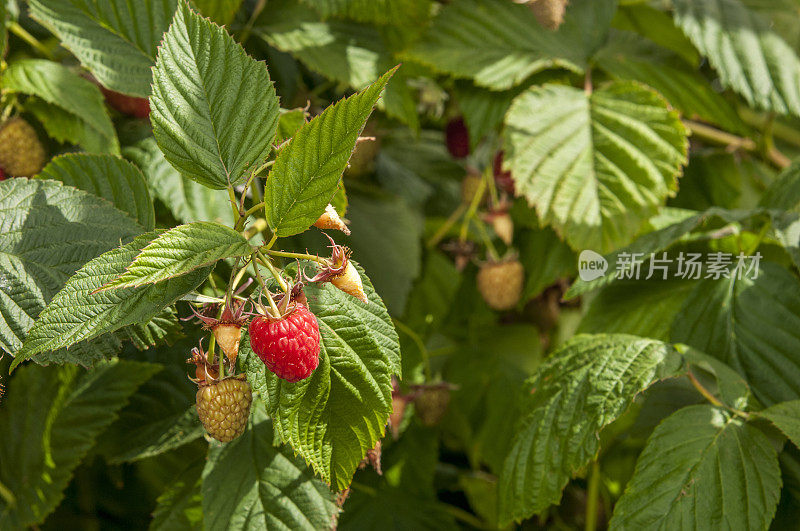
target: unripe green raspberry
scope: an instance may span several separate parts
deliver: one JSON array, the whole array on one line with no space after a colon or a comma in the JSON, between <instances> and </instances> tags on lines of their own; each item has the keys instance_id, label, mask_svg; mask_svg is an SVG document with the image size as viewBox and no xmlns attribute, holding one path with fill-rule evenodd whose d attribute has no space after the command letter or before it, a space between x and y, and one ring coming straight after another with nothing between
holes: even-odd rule
<instances>
[{"instance_id":1,"label":"unripe green raspberry","mask_svg":"<svg viewBox=\"0 0 800 531\"><path fill-rule=\"evenodd\" d=\"M214 438L222 442L228 442L240 436L244 431L248 420L252 397L251 388L242 375L234 377L230 377L219 381L201 385L197 392L196 403L198 415L206 431Z\"/></svg>"}]
</instances>

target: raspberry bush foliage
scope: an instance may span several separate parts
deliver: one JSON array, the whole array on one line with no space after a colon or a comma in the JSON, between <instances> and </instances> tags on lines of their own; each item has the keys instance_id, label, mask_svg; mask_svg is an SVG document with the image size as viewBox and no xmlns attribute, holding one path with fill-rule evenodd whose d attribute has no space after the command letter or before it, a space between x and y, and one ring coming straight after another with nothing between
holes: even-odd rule
<instances>
[{"instance_id":1,"label":"raspberry bush foliage","mask_svg":"<svg viewBox=\"0 0 800 531\"><path fill-rule=\"evenodd\" d=\"M0 529L458 529L796 529L800 512L800 17L795 0L0 0Z\"/></svg>"}]
</instances>

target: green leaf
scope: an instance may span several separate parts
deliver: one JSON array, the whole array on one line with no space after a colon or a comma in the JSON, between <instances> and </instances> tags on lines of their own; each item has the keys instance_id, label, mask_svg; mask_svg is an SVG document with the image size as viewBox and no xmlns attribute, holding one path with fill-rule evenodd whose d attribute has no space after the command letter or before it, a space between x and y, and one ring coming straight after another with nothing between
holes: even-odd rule
<instances>
[{"instance_id":1,"label":"green leaf","mask_svg":"<svg viewBox=\"0 0 800 531\"><path fill-rule=\"evenodd\" d=\"M697 281L675 278L664 279L638 280L620 280L603 288L591 302L581 321L577 332L584 333L626 333L665 341L669 341L672 322L683 307L683 303L696 285Z\"/></svg>"},{"instance_id":2,"label":"green leaf","mask_svg":"<svg viewBox=\"0 0 800 531\"><path fill-rule=\"evenodd\" d=\"M153 230L155 223L155 214L145 179L140 171L132 164L118 157L107 155L68 154L56 157L41 171L37 178L58 181L108 200L120 210L127 213L147 230Z\"/></svg>"},{"instance_id":3,"label":"green leaf","mask_svg":"<svg viewBox=\"0 0 800 531\"><path fill-rule=\"evenodd\" d=\"M486 338L471 348L462 348L458 355L450 358L443 368L443 378L457 387L451 394L450 404L441 425L445 440L457 439L463 446L473 468L478 469L485 463L494 474L501 474L516 433L517 423L527 411L521 399L521 391L526 380L541 362L543 356L539 334L535 327L529 324L513 324L485 328Z\"/></svg>"},{"instance_id":4,"label":"green leaf","mask_svg":"<svg viewBox=\"0 0 800 531\"><path fill-rule=\"evenodd\" d=\"M160 369L160 365L145 363L113 360L99 364L92 371L84 371L74 366L60 367L27 366L21 369L10 382L8 396L0 413L0 431L4 436L0 451L0 482L13 494L14 502L0 496L0 528L11 529L38 524L58 506L74 470L93 445L95 439L116 417L116 413L138 387Z\"/></svg>"},{"instance_id":5,"label":"green leaf","mask_svg":"<svg viewBox=\"0 0 800 531\"><path fill-rule=\"evenodd\" d=\"M60 143L73 144L90 153L119 153L119 144L116 134L112 137L105 136L77 116L56 105L51 104L35 97L30 97L24 103L23 107L25 111L31 114L41 123L49 137Z\"/></svg>"},{"instance_id":6,"label":"green leaf","mask_svg":"<svg viewBox=\"0 0 800 531\"><path fill-rule=\"evenodd\" d=\"M160 234L146 245L126 268L124 273L103 287L102 291L136 287L159 282L187 274L199 268L211 265L224 258L248 256L253 253L253 249L243 235L229 227L213 222L195 222L170 229Z\"/></svg>"},{"instance_id":7,"label":"green leaf","mask_svg":"<svg viewBox=\"0 0 800 531\"><path fill-rule=\"evenodd\" d=\"M140 97L149 96L152 78L151 69L155 61L157 47L171 20L178 0L106 0L102 2L88 2L81 0L30 0L29 5L32 16L55 33L61 41L104 86L116 91Z\"/></svg>"},{"instance_id":8,"label":"green leaf","mask_svg":"<svg viewBox=\"0 0 800 531\"><path fill-rule=\"evenodd\" d=\"M154 138L148 137L135 145L124 148L124 155L138 165L144 174L150 189L156 198L162 202L179 222L188 223L199 221L212 221L233 226L234 221L228 192L221 190L213 190L181 175L166 161Z\"/></svg>"},{"instance_id":9,"label":"green leaf","mask_svg":"<svg viewBox=\"0 0 800 531\"><path fill-rule=\"evenodd\" d=\"M795 400L778 403L755 414L768 419L797 446L800 447L800 400Z\"/></svg>"},{"instance_id":10,"label":"green leaf","mask_svg":"<svg viewBox=\"0 0 800 531\"><path fill-rule=\"evenodd\" d=\"M765 191L760 201L760 205L768 208L780 210L790 210L796 212L800 212L800 163L795 162L780 173L778 177Z\"/></svg>"},{"instance_id":11,"label":"green leaf","mask_svg":"<svg viewBox=\"0 0 800 531\"><path fill-rule=\"evenodd\" d=\"M758 276L755 280L744 274L742 279L731 278L707 279L698 284L686 301L672 327L672 341L685 343L721 360L743 375L760 401L768 405L800 398L800 329L796 324L800 315L800 281L788 271L779 265L767 262L761 264Z\"/></svg>"},{"instance_id":12,"label":"green leaf","mask_svg":"<svg viewBox=\"0 0 800 531\"><path fill-rule=\"evenodd\" d=\"M735 90L751 105L781 113L800 115L800 59L788 44L775 32L770 23L760 15L750 10L739 0L711 0L700 2L688 0L675 0L674 5L674 14L676 22L719 74L722 84Z\"/></svg>"},{"instance_id":13,"label":"green leaf","mask_svg":"<svg viewBox=\"0 0 800 531\"><path fill-rule=\"evenodd\" d=\"M577 258L574 253L552 230L545 228L526 231L522 234L517 243L520 249L520 261L524 264L527 277L522 297L523 303L535 297L560 278L572 274L576 270Z\"/></svg>"},{"instance_id":14,"label":"green leaf","mask_svg":"<svg viewBox=\"0 0 800 531\"><path fill-rule=\"evenodd\" d=\"M638 33L662 47L674 52L687 63L695 68L701 60L695 47L675 24L671 16L663 11L646 3L632 2L626 5L619 5L618 9L612 22L614 28Z\"/></svg>"},{"instance_id":15,"label":"green leaf","mask_svg":"<svg viewBox=\"0 0 800 531\"><path fill-rule=\"evenodd\" d=\"M456 97L466 125L470 140L470 146L473 148L477 146L481 139L502 124L505 115L513 100L518 94L519 90L509 90L501 92L492 91L477 87L471 84L466 83L457 85Z\"/></svg>"},{"instance_id":16,"label":"green leaf","mask_svg":"<svg viewBox=\"0 0 800 531\"><path fill-rule=\"evenodd\" d=\"M272 231L280 237L293 235L304 231L316 221L334 194L358 138L386 84L395 71L395 67L366 89L329 107L322 113L300 128L288 146L281 149L265 185L264 194L267 222Z\"/></svg>"},{"instance_id":17,"label":"green leaf","mask_svg":"<svg viewBox=\"0 0 800 531\"><path fill-rule=\"evenodd\" d=\"M197 287L208 275L212 268L206 267L195 270L188 274L162 282L138 288L129 288L98 292L98 290L120 276L147 244L157 238L158 232L149 232L138 237L128 244L112 250L92 260L71 277L67 283L40 314L12 365L14 367L26 359L38 353L71 345L129 325L147 322L180 297ZM93 360L82 357L70 361L86 363Z\"/></svg>"},{"instance_id":18,"label":"green leaf","mask_svg":"<svg viewBox=\"0 0 800 531\"><path fill-rule=\"evenodd\" d=\"M428 200L437 192L436 211L446 216L456 208L461 201L457 183L464 177L464 167L451 157L444 143L444 136L441 131L425 130L418 137L407 131L400 131L382 138L380 150L376 159L376 174L381 185L385 190L404 198L410 205L423 208ZM448 196L452 202L448 204Z\"/></svg>"},{"instance_id":19,"label":"green leaf","mask_svg":"<svg viewBox=\"0 0 800 531\"><path fill-rule=\"evenodd\" d=\"M348 239L348 245L364 268L370 271L370 278L392 315L402 315L413 280L419 275L421 267L421 239L424 220L401 199L390 196L375 196L364 194L350 194L348 216L352 233Z\"/></svg>"},{"instance_id":20,"label":"green leaf","mask_svg":"<svg viewBox=\"0 0 800 531\"><path fill-rule=\"evenodd\" d=\"M293 455L288 447L278 447L273 440L273 426L261 406L255 403L248 428L242 436L227 444L212 443L203 475L203 512L205 529L213 530L276 529L326 529L331 527L338 511L330 491L299 458Z\"/></svg>"},{"instance_id":21,"label":"green leaf","mask_svg":"<svg viewBox=\"0 0 800 531\"><path fill-rule=\"evenodd\" d=\"M338 20L323 21L313 9L296 2L277 1L269 3L254 25L253 31L270 45L295 57L310 69L323 75L359 90L368 86L391 66L391 55L377 29L368 25Z\"/></svg>"},{"instance_id":22,"label":"green leaf","mask_svg":"<svg viewBox=\"0 0 800 531\"><path fill-rule=\"evenodd\" d=\"M221 25L226 25L231 22L242 4L243 0L193 0L194 4L198 9L200 13Z\"/></svg>"},{"instance_id":23,"label":"green leaf","mask_svg":"<svg viewBox=\"0 0 800 531\"><path fill-rule=\"evenodd\" d=\"M429 66L435 71L473 80L477 85L495 90L505 90L519 84L529 76L541 70L558 67L579 71L585 66L587 59L603 41L617 2L588 0L574 0L569 3L565 20L558 32L551 32L540 25L528 7L501 0L461 0L449 4L440 12L418 42L405 52L404 56Z\"/></svg>"},{"instance_id":24,"label":"green leaf","mask_svg":"<svg viewBox=\"0 0 800 531\"><path fill-rule=\"evenodd\" d=\"M704 384L711 392L720 397L725 405L741 410L748 410L753 406L760 407L754 399L749 386L742 376L729 366L718 359L692 348L687 348L683 345L679 345L678 348L689 365L690 370L702 381L702 373L708 373L715 381L713 385Z\"/></svg>"},{"instance_id":25,"label":"green leaf","mask_svg":"<svg viewBox=\"0 0 800 531\"><path fill-rule=\"evenodd\" d=\"M366 275L359 270L369 301L366 305L326 283L323 287L307 286L306 291L310 308L317 318L322 339L319 366L309 378L293 384L276 378L251 351L248 338L243 339L240 348L240 358L250 383L265 401L275 424L275 430L281 440L290 444L335 491L348 487L359 462L383 435L386 423L391 410L391 375L401 373L399 342L390 317Z\"/></svg>"},{"instance_id":26,"label":"green leaf","mask_svg":"<svg viewBox=\"0 0 800 531\"><path fill-rule=\"evenodd\" d=\"M165 347L156 352L155 358L171 360L170 364L140 387L130 398L130 402L120 413L116 422L109 427L99 439L95 451L103 456L112 464L135 461L159 455L202 437L205 432L199 421L194 404L197 387L186 378L186 365L184 361L188 354L188 349L179 354L173 347Z\"/></svg>"},{"instance_id":27,"label":"green leaf","mask_svg":"<svg viewBox=\"0 0 800 531\"><path fill-rule=\"evenodd\" d=\"M183 337L183 330L176 313L173 308L168 307L149 321L143 324L133 325L128 326L116 333L120 339L130 341L138 350L144 350L162 343L166 343L170 344L176 340Z\"/></svg>"},{"instance_id":28,"label":"green leaf","mask_svg":"<svg viewBox=\"0 0 800 531\"><path fill-rule=\"evenodd\" d=\"M191 466L186 470L164 490L157 500L157 505L153 513L153 519L149 527L149 531L193 531L202 529L203 518L201 489L202 485L201 476L204 463L201 462Z\"/></svg>"},{"instance_id":29,"label":"green leaf","mask_svg":"<svg viewBox=\"0 0 800 531\"><path fill-rule=\"evenodd\" d=\"M681 69L650 57L629 56L629 39L621 39L617 53L602 53L597 59L597 65L618 81L633 80L641 82L655 89L673 106L688 118L697 118L717 125L728 131L747 134L746 129L733 106L719 93L715 91L711 84L695 70Z\"/></svg>"},{"instance_id":30,"label":"green leaf","mask_svg":"<svg viewBox=\"0 0 800 531\"><path fill-rule=\"evenodd\" d=\"M88 80L81 77L66 67L54 62L40 59L26 59L13 62L4 73L2 79L2 90L10 92L32 95L71 114L88 127L103 137L111 148L112 153L119 154L119 147L115 129L107 112L102 94L97 86Z\"/></svg>"},{"instance_id":31,"label":"green leaf","mask_svg":"<svg viewBox=\"0 0 800 531\"><path fill-rule=\"evenodd\" d=\"M453 531L463 528L456 524L446 505L435 498L415 496L406 489L385 487L369 492L354 489L346 502L341 519L341 529L422 530Z\"/></svg>"},{"instance_id":32,"label":"green leaf","mask_svg":"<svg viewBox=\"0 0 800 531\"><path fill-rule=\"evenodd\" d=\"M210 188L219 189L240 183L268 157L277 127L279 112L278 100L265 65L251 58L223 29L198 15L182 2L161 46L153 75L153 94L150 100L153 132L166 159L182 174Z\"/></svg>"},{"instance_id":33,"label":"green leaf","mask_svg":"<svg viewBox=\"0 0 800 531\"><path fill-rule=\"evenodd\" d=\"M697 405L684 408L673 414L654 430L637 462L635 473L617 504L609 528L613 530L624 529L767 529L774 515L780 495L781 477L776 451L767 437L756 428L712 405Z\"/></svg>"},{"instance_id":34,"label":"green leaf","mask_svg":"<svg viewBox=\"0 0 800 531\"><path fill-rule=\"evenodd\" d=\"M348 20L323 20L315 10L301 3L289 0L272 0L254 23L253 32L274 48L289 53L311 70L356 90L364 89L383 73L397 63L390 50L391 39L379 28ZM414 130L420 127L414 98L406 85L406 79L402 72L398 72L387 86L386 91L379 105L387 114L409 124Z\"/></svg>"},{"instance_id":35,"label":"green leaf","mask_svg":"<svg viewBox=\"0 0 800 531\"><path fill-rule=\"evenodd\" d=\"M424 23L428 18L432 4L431 0L305 0L306 3L312 6L324 17L344 17L359 21L387 25L401 25L405 26Z\"/></svg>"},{"instance_id":36,"label":"green leaf","mask_svg":"<svg viewBox=\"0 0 800 531\"><path fill-rule=\"evenodd\" d=\"M134 220L104 200L81 191L52 181L20 179L8 179L0 183L0 217L3 221L3 229L0 235L0 316L0 349L13 354L18 350L35 319L75 270L91 259L118 245L120 241L129 241L143 230Z\"/></svg>"},{"instance_id":37,"label":"green leaf","mask_svg":"<svg viewBox=\"0 0 800 531\"><path fill-rule=\"evenodd\" d=\"M662 342L625 335L580 335L568 342L551 357L528 382L526 397L523 404L524 417L517 426L516 434L499 480L499 512L501 525L526 518L560 501L562 490L572 476L595 457L599 449L599 431L627 410L635 396L657 381L680 373L683 363L679 354L670 346Z\"/></svg>"},{"instance_id":38,"label":"green leaf","mask_svg":"<svg viewBox=\"0 0 800 531\"><path fill-rule=\"evenodd\" d=\"M591 249L606 252L630 242L646 220L655 213L658 206L677 189L677 177L687 159L687 133L678 116L657 94L636 83L614 83L588 94L579 89L557 85L547 85L527 91L515 100L506 116L505 167L510 168L515 180L517 193L525 196L536 209L541 220L562 234L574 249Z\"/></svg>"},{"instance_id":39,"label":"green leaf","mask_svg":"<svg viewBox=\"0 0 800 531\"><path fill-rule=\"evenodd\" d=\"M288 140L297 133L297 132L306 122L306 111L302 107L288 110L282 108L278 124L278 129L276 137L276 142L282 142Z\"/></svg>"},{"instance_id":40,"label":"green leaf","mask_svg":"<svg viewBox=\"0 0 800 531\"><path fill-rule=\"evenodd\" d=\"M712 222L721 219L728 223L740 222L756 216L766 214L762 208L748 211L711 208L704 212L698 213L677 210L678 218L662 227L654 227L658 230L644 234L629 245L605 256L612 270L618 262L618 258L625 253L636 253L645 256L662 251L677 242L688 238L691 232ZM607 274L600 278L590 281L577 280L570 288L565 295L565 299L570 299L611 283L617 279L617 275ZM619 266L616 271L629 271L629 266Z\"/></svg>"}]
</instances>

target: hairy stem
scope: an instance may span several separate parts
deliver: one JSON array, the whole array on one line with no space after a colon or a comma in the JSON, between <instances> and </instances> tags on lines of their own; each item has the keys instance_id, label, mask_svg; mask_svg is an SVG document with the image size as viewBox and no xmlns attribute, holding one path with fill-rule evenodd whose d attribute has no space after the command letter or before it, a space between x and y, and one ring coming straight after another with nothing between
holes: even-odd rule
<instances>
[{"instance_id":1,"label":"hairy stem","mask_svg":"<svg viewBox=\"0 0 800 531\"><path fill-rule=\"evenodd\" d=\"M738 136L692 120L683 119L683 124L691 131L692 135L702 140L724 146L731 150L741 150L753 153L760 153L761 151L758 144L752 139ZM791 163L790 159L773 146L767 147L763 155L771 164L780 169L786 168Z\"/></svg>"},{"instance_id":2,"label":"hairy stem","mask_svg":"<svg viewBox=\"0 0 800 531\"><path fill-rule=\"evenodd\" d=\"M419 335L412 329L400 320L393 318L392 321L396 328L410 337L420 351L423 361L424 372L426 381L430 381L432 380L429 354L427 348Z\"/></svg>"},{"instance_id":3,"label":"hairy stem","mask_svg":"<svg viewBox=\"0 0 800 531\"><path fill-rule=\"evenodd\" d=\"M279 271L275 267L272 263L271 259L264 255L260 250L255 252L256 254L267 268L268 268L275 279L284 293L288 293L288 287L286 283L281 276Z\"/></svg>"},{"instance_id":4,"label":"hairy stem","mask_svg":"<svg viewBox=\"0 0 800 531\"><path fill-rule=\"evenodd\" d=\"M595 531L597 527L598 510L600 489L601 474L599 464L596 459L592 464L589 481L587 496L586 512L585 531Z\"/></svg>"},{"instance_id":5,"label":"hairy stem","mask_svg":"<svg viewBox=\"0 0 800 531\"><path fill-rule=\"evenodd\" d=\"M468 209L462 222L461 228L459 236L459 241L463 242L466 241L469 222L475 214L485 191L486 185L485 179L481 179L475 192L472 198Z\"/></svg>"},{"instance_id":6,"label":"hairy stem","mask_svg":"<svg viewBox=\"0 0 800 531\"><path fill-rule=\"evenodd\" d=\"M304 253L297 253L265 249L269 255L282 257L303 260L313 261L325 265L326 261L318 256Z\"/></svg>"},{"instance_id":7,"label":"hairy stem","mask_svg":"<svg viewBox=\"0 0 800 531\"><path fill-rule=\"evenodd\" d=\"M55 58L52 52L37 39L16 22L10 22L7 26L9 31L24 41L48 59L54 60Z\"/></svg>"},{"instance_id":8,"label":"hairy stem","mask_svg":"<svg viewBox=\"0 0 800 531\"><path fill-rule=\"evenodd\" d=\"M429 249L435 247L444 237L453 225L458 221L465 211L467 207L465 204L461 203L451 214L443 224L428 241L426 245Z\"/></svg>"}]
</instances>

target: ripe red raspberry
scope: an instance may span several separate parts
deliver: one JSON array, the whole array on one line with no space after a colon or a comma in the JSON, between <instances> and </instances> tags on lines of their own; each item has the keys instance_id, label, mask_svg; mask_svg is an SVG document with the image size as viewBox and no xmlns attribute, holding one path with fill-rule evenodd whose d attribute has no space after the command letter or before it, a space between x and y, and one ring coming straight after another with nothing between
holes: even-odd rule
<instances>
[{"instance_id":1,"label":"ripe red raspberry","mask_svg":"<svg viewBox=\"0 0 800 531\"><path fill-rule=\"evenodd\" d=\"M465 124L462 118L457 118L447 123L445 132L447 149L453 158L464 158L468 156L470 152L469 135Z\"/></svg>"},{"instance_id":2,"label":"ripe red raspberry","mask_svg":"<svg viewBox=\"0 0 800 531\"><path fill-rule=\"evenodd\" d=\"M318 366L320 349L320 334L316 318L307 307L301 304L296 304L295 308L280 319L264 316L257 316L250 322L249 331L251 348L266 365L269 370L286 381L295 382L309 377Z\"/></svg>"},{"instance_id":3,"label":"ripe red raspberry","mask_svg":"<svg viewBox=\"0 0 800 531\"><path fill-rule=\"evenodd\" d=\"M197 392L196 397L196 408L200 419L207 432L214 438L222 442L228 442L240 436L244 431L248 420L252 397L250 386L242 375L217 381L203 382Z\"/></svg>"},{"instance_id":4,"label":"ripe red raspberry","mask_svg":"<svg viewBox=\"0 0 800 531\"><path fill-rule=\"evenodd\" d=\"M110 90L104 87L100 86L105 98L109 105L118 111L126 115L138 118L149 118L150 110L149 100L145 98L130 96Z\"/></svg>"},{"instance_id":5,"label":"ripe red raspberry","mask_svg":"<svg viewBox=\"0 0 800 531\"><path fill-rule=\"evenodd\" d=\"M512 176L511 171L504 171L503 168L504 151L498 151L495 155L493 161L493 174L496 185L499 189L513 195L515 191L514 182Z\"/></svg>"}]
</instances>

